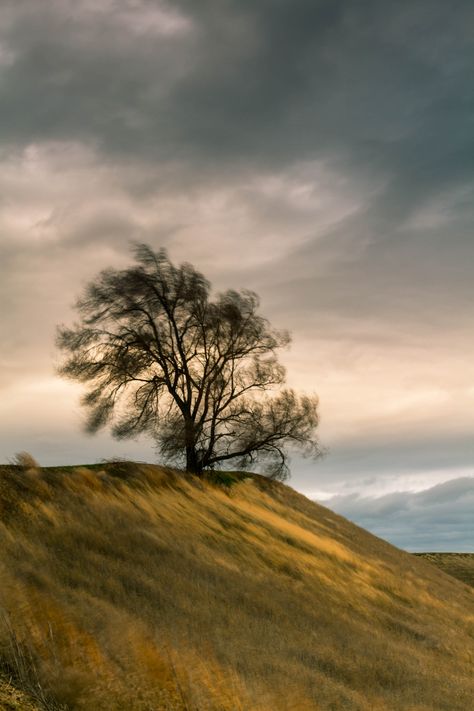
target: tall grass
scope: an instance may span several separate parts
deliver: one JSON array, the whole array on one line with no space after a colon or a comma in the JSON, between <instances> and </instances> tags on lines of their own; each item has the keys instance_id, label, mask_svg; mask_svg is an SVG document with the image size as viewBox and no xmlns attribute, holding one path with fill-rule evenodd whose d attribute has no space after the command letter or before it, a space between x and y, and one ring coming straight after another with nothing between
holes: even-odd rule
<instances>
[{"instance_id":1,"label":"tall grass","mask_svg":"<svg viewBox=\"0 0 474 711\"><path fill-rule=\"evenodd\" d=\"M422 558L428 562L438 567L445 572L470 586L474 587L474 553L451 553L447 552L443 553L438 552L434 553L427 552L425 553L415 553L414 555Z\"/></svg>"},{"instance_id":2,"label":"tall grass","mask_svg":"<svg viewBox=\"0 0 474 711\"><path fill-rule=\"evenodd\" d=\"M21 682L41 689L43 708L49 703L71 711L305 711L332 709L357 710L468 711L473 697L474 608L471 590L421 561L386 544L287 487L253 475L233 475L230 481L189 479L182 473L158 467L110 462L95 466L63 469L16 466L0 468L0 608L0 656Z\"/></svg>"}]
</instances>

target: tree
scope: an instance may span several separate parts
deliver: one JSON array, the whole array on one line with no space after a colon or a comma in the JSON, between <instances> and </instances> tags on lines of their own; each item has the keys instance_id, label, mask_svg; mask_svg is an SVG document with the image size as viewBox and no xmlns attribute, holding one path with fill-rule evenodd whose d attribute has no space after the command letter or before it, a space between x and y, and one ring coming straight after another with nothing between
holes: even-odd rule
<instances>
[{"instance_id":1,"label":"tree","mask_svg":"<svg viewBox=\"0 0 474 711\"><path fill-rule=\"evenodd\" d=\"M58 373L90 386L81 401L88 413L86 427L92 433L110 423L114 437L125 438L148 432L155 440L167 461L185 463L186 470L199 474L230 460L240 467L252 467L258 460L266 462L270 476L281 479L288 477L287 445L298 445L307 456L317 456L320 452L315 433L318 423L317 396L298 396L292 389L284 389L285 369L278 363L276 351L290 342L289 333L271 328L267 320L258 314L259 300L254 292L229 290L210 300L210 283L191 264L173 265L164 250L155 253L148 245L135 245L136 264L124 270L106 269L88 285L75 306L81 318L72 328L59 326L57 342L66 355ZM277 388L272 398L265 392Z\"/></svg>"}]
</instances>

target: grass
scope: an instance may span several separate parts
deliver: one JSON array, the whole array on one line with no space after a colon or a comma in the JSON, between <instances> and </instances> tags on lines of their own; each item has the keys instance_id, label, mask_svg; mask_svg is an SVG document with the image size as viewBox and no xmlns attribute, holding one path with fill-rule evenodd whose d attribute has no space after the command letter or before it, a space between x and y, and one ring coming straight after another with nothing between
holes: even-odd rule
<instances>
[{"instance_id":1,"label":"grass","mask_svg":"<svg viewBox=\"0 0 474 711\"><path fill-rule=\"evenodd\" d=\"M40 711L40 707L36 705L35 701L26 694L18 689L16 685L13 684L11 679L7 676L4 677L0 676L0 707L1 711Z\"/></svg>"},{"instance_id":2,"label":"grass","mask_svg":"<svg viewBox=\"0 0 474 711\"><path fill-rule=\"evenodd\" d=\"M429 552L425 553L419 553L413 554L422 558L428 562L434 565L444 572L454 577L468 585L474 588L474 553L442 553Z\"/></svg>"},{"instance_id":3,"label":"grass","mask_svg":"<svg viewBox=\"0 0 474 711\"><path fill-rule=\"evenodd\" d=\"M474 694L474 591L422 560L393 547L283 485L255 475L238 473L211 475L199 481L174 470L143 464L108 462L90 467L42 468L24 462L0 468L0 656L19 686L41 689L38 706L76 711L327 711L468 711Z\"/></svg>"}]
</instances>

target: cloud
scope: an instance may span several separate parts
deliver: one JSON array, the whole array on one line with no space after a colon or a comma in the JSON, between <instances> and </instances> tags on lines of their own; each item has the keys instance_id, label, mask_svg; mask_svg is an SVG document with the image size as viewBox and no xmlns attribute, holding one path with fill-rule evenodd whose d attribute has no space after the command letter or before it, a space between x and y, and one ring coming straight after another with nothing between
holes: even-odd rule
<instances>
[{"instance_id":1,"label":"cloud","mask_svg":"<svg viewBox=\"0 0 474 711\"><path fill-rule=\"evenodd\" d=\"M354 493L335 496L324 501L324 505L350 519L359 525L400 547L414 552L433 551L474 552L474 523L472 513L474 505L474 475L450 480L418 492L399 491L376 497Z\"/></svg>"},{"instance_id":2,"label":"cloud","mask_svg":"<svg viewBox=\"0 0 474 711\"><path fill-rule=\"evenodd\" d=\"M20 143L54 138L91 141L106 153L126 153L129 157L184 161L202 172L204 166L220 174L232 168L261 166L275 170L296 160L329 156L350 162L357 173L374 172L380 177L390 175L398 194L398 207L390 201L391 211L411 201L436 180L445 184L469 159L459 152L471 139L468 129L469 107L463 105L459 90L468 72L469 35L466 31L473 13L469 2L458 2L454 13L441 2L364 2L355 6L340 0L253 3L208 1L196 4L184 0L174 3L122 0L106 3L46 0L39 5L33 1L3 3L2 43L11 56L1 85L6 112L2 124L3 138ZM427 170L442 150L445 159L444 172ZM406 179L410 175L410 191L406 190ZM437 143L444 134L444 149Z\"/></svg>"},{"instance_id":3,"label":"cloud","mask_svg":"<svg viewBox=\"0 0 474 711\"><path fill-rule=\"evenodd\" d=\"M388 479L406 472L465 467L472 457L474 346L472 334L473 190L472 102L468 91L472 61L471 31L474 9L466 0L401 2L284 0L228 1L82 0L5 0L0 7L0 98L3 108L0 130L0 286L2 342L0 377L5 417L36 433L50 417L50 437L65 417L48 402L42 406L32 384L54 378L54 325L74 318L70 307L83 285L103 267L127 265L131 238L167 247L174 261L190 261L210 278L216 289L250 287L262 296L262 310L275 324L293 330L294 348L283 355L291 384L321 394L321 435L331 454L311 471L296 463L294 483L305 487L311 476L325 484L374 476ZM83 442L76 419L70 416L68 441ZM70 390L61 396L77 408ZM93 444L84 439L84 450L91 453ZM55 448L43 451L52 462ZM4 456L12 455L5 439Z\"/></svg>"}]
</instances>

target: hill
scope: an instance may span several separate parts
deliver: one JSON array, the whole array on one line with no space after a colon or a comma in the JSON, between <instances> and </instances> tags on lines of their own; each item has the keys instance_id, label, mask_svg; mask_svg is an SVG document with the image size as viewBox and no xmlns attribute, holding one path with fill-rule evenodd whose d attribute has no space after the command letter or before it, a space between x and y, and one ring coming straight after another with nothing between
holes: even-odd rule
<instances>
[{"instance_id":1,"label":"hill","mask_svg":"<svg viewBox=\"0 0 474 711\"><path fill-rule=\"evenodd\" d=\"M416 553L414 554L433 564L442 570L467 584L474 587L474 553L453 553L447 552L443 553L435 552L428 552L424 553Z\"/></svg>"},{"instance_id":2,"label":"hill","mask_svg":"<svg viewBox=\"0 0 474 711\"><path fill-rule=\"evenodd\" d=\"M118 462L86 467L58 468L0 467L0 654L3 667L19 687L36 689L40 708L82 711L321 711L469 711L474 695L474 590L419 558L401 551L283 485L252 474L216 474L206 481L156 466Z\"/></svg>"}]
</instances>

